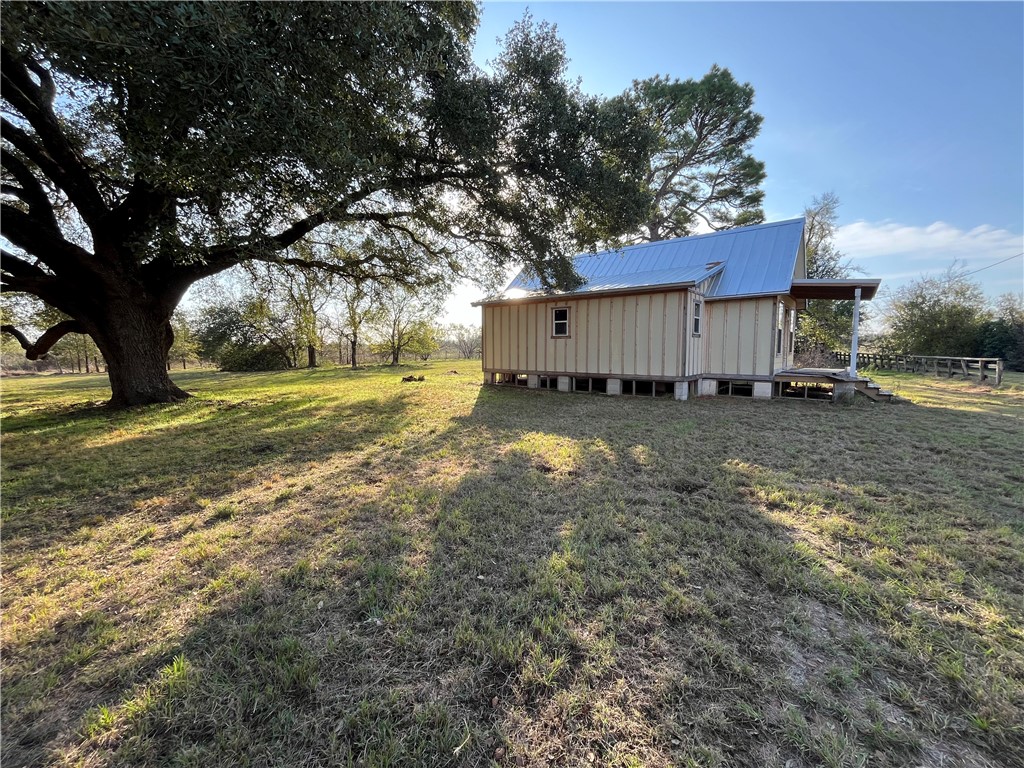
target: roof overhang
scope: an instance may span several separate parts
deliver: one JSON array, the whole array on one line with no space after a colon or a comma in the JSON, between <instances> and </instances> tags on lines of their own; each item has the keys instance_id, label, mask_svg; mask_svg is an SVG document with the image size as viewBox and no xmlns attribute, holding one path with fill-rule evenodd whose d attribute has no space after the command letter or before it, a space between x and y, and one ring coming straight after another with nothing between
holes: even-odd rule
<instances>
[{"instance_id":1,"label":"roof overhang","mask_svg":"<svg viewBox=\"0 0 1024 768\"><path fill-rule=\"evenodd\" d=\"M472 302L472 306L485 306L526 303L577 300L593 297L604 297L620 295L630 295L665 292L679 290L693 287L698 283L690 281L647 286L627 287L622 287L594 290L586 290L571 292L525 292L521 295L508 295L484 299L476 302Z\"/></svg>"},{"instance_id":2,"label":"roof overhang","mask_svg":"<svg viewBox=\"0 0 1024 768\"><path fill-rule=\"evenodd\" d=\"M851 300L855 298L855 292L856 288L861 288L861 299L868 300L874 298L880 284L880 279L800 279L792 281L790 295L796 299L816 299Z\"/></svg>"}]
</instances>

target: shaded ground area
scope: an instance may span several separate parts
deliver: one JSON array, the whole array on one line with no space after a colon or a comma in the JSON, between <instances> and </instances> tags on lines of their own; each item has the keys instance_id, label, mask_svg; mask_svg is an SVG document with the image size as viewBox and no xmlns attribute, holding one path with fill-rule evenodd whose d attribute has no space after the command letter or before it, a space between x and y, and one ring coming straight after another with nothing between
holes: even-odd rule
<instances>
[{"instance_id":1,"label":"shaded ground area","mask_svg":"<svg viewBox=\"0 0 1024 768\"><path fill-rule=\"evenodd\" d=\"M104 397L102 377L55 377L3 382L3 765L520 765L1011 766L1024 764L1024 468L1024 393L909 377L876 377L916 404L832 404L719 398L686 402L481 388L479 371L441 363L421 369L176 375L197 397L184 404L110 413L92 404ZM408 373L426 373L426 382L400 383Z\"/></svg>"}]
</instances>

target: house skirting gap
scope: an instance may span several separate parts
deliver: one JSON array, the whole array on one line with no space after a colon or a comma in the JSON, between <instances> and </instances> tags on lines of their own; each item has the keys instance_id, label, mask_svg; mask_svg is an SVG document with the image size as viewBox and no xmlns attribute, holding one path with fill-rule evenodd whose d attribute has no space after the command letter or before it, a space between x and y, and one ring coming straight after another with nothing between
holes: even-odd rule
<instances>
[{"instance_id":1,"label":"house skirting gap","mask_svg":"<svg viewBox=\"0 0 1024 768\"><path fill-rule=\"evenodd\" d=\"M607 377L530 374L512 371L484 372L484 383L500 386L524 387L531 389L555 389L563 392L597 394L616 396L657 397L674 397L683 401L696 393L697 382L689 380L679 381L636 378L626 379Z\"/></svg>"}]
</instances>

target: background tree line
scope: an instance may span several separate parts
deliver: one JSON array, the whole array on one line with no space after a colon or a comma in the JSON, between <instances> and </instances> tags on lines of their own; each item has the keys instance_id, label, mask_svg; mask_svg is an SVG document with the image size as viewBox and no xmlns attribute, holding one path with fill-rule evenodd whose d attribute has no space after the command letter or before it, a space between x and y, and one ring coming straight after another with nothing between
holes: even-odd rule
<instances>
[{"instance_id":1,"label":"background tree line","mask_svg":"<svg viewBox=\"0 0 1024 768\"><path fill-rule=\"evenodd\" d=\"M938 355L1003 358L1011 369L1024 370L1024 295L1007 293L993 300L987 299L979 284L970 279L970 274L954 265L942 275L935 277L924 276L895 290L885 290L872 305L862 305L862 321L873 318L882 327L882 331L862 339L863 349L898 354ZM805 210L807 271L810 278L831 279L849 278L859 271L835 244L840 199L833 191L814 198ZM830 352L849 350L853 310L853 301L810 300L806 310L798 315L797 350L808 363L828 364Z\"/></svg>"},{"instance_id":2,"label":"background tree line","mask_svg":"<svg viewBox=\"0 0 1024 768\"><path fill-rule=\"evenodd\" d=\"M970 279L966 271L954 266L938 277L923 277L892 292L886 297L886 330L870 342L877 351L906 354L1002 358L1010 369L1024 370L1024 295L1007 293L991 301L986 298L980 286Z\"/></svg>"}]
</instances>

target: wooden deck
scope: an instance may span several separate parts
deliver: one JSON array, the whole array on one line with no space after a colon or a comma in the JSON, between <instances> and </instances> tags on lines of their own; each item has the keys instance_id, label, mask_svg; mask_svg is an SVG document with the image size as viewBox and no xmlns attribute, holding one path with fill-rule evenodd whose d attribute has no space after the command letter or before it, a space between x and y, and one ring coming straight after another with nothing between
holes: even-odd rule
<instances>
[{"instance_id":1,"label":"wooden deck","mask_svg":"<svg viewBox=\"0 0 1024 768\"><path fill-rule=\"evenodd\" d=\"M865 377L859 377L851 378L848 369L840 368L792 368L776 372L774 376L776 381L805 381L819 383L827 383L857 381L870 381Z\"/></svg>"},{"instance_id":2,"label":"wooden deck","mask_svg":"<svg viewBox=\"0 0 1024 768\"><path fill-rule=\"evenodd\" d=\"M835 393L837 384L853 384L855 391L877 402L890 402L894 396L892 392L882 390L881 386L862 376L851 377L848 369L836 368L793 368L777 372L773 376L774 383L773 394L780 396L795 396L784 394L784 384L798 384L802 389L804 397L811 397L812 390L822 385L831 385Z\"/></svg>"}]
</instances>

